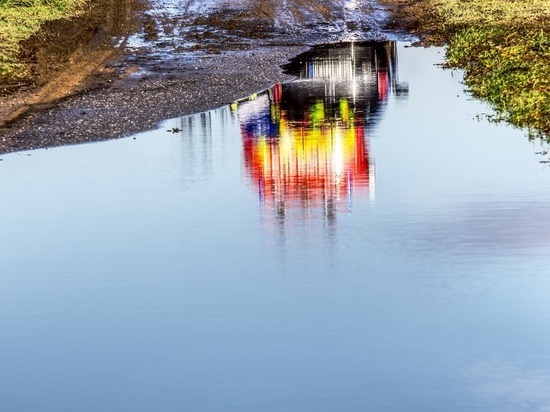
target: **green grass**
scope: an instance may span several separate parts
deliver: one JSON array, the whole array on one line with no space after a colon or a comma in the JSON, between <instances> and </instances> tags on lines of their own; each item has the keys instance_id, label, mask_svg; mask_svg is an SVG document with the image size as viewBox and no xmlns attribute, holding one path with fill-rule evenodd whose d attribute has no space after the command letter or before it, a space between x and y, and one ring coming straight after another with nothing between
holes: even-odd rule
<instances>
[{"instance_id":1,"label":"green grass","mask_svg":"<svg viewBox=\"0 0 550 412\"><path fill-rule=\"evenodd\" d=\"M498 118L506 120L520 127L527 127L533 135L539 135L550 139L550 0L430 0L436 12L441 30L449 40L447 55L449 65L464 68L466 72L466 83L474 95L490 102L498 112Z\"/></svg>"},{"instance_id":2,"label":"green grass","mask_svg":"<svg viewBox=\"0 0 550 412\"><path fill-rule=\"evenodd\" d=\"M20 43L39 31L42 24L49 21L72 16L82 11L87 0L0 0L0 82L14 82L27 79L29 75L29 70L26 64L19 59L20 49Z\"/></svg>"}]
</instances>

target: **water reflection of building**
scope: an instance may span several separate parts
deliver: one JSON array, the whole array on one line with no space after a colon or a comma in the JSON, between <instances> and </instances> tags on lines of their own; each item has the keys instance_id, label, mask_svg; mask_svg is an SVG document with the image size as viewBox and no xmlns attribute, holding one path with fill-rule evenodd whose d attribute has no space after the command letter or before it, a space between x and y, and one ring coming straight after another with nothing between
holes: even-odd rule
<instances>
[{"instance_id":1,"label":"water reflection of building","mask_svg":"<svg viewBox=\"0 0 550 412\"><path fill-rule=\"evenodd\" d=\"M350 43L319 47L296 58L285 67L285 71L298 77L297 81L275 86L267 92L239 104L238 112L243 138L245 170L256 186L262 206L273 211L281 221L296 208L308 213L314 210L322 210L326 221L334 220L338 211L351 211L353 192L362 192L374 196L374 169L365 132L375 123L388 96L406 92L405 88L399 85L396 74L397 62L395 42Z\"/></svg>"}]
</instances>

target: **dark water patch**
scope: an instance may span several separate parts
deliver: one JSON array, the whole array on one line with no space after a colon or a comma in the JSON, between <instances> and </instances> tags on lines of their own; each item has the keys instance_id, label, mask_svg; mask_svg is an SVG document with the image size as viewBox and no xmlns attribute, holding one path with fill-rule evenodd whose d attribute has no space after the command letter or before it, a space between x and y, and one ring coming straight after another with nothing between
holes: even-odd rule
<instances>
[{"instance_id":1,"label":"dark water patch","mask_svg":"<svg viewBox=\"0 0 550 412\"><path fill-rule=\"evenodd\" d=\"M291 60L291 62L283 67L285 73L298 77L298 81L281 85L287 96L282 103L288 106L288 111L300 117L300 112L307 113L307 109L321 100L328 110L326 118L330 119L335 116L330 113L335 111L340 103L348 105L358 121L365 121L376 114L389 96L407 96L408 86L399 82L397 71L397 62L396 43L392 41L383 42L362 42L340 43L317 46Z\"/></svg>"}]
</instances>

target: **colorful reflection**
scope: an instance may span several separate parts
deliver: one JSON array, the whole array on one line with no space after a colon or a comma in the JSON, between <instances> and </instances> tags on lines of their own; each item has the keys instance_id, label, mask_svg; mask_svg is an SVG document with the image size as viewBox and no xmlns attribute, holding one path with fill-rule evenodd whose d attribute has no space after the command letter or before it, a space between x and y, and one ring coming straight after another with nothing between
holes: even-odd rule
<instances>
[{"instance_id":1,"label":"colorful reflection","mask_svg":"<svg viewBox=\"0 0 550 412\"><path fill-rule=\"evenodd\" d=\"M238 115L243 137L244 165L247 174L257 187L262 206L276 210L278 215L283 215L296 208L308 211L315 209L324 210L325 216L334 216L336 211L352 211L352 196L355 192L368 194L374 200L374 165L369 152L367 133L378 117L378 113L389 95L404 90L396 81L396 56L394 42L375 43L350 43L319 47L294 59L286 68L286 72L297 76L300 80L290 83L277 85L268 91L238 104Z\"/></svg>"}]
</instances>

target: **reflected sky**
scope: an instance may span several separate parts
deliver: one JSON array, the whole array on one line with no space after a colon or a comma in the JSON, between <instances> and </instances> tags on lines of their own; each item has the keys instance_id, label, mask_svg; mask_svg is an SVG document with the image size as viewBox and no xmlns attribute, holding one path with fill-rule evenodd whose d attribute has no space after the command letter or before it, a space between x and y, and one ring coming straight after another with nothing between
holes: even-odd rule
<instances>
[{"instance_id":1,"label":"reflected sky","mask_svg":"<svg viewBox=\"0 0 550 412\"><path fill-rule=\"evenodd\" d=\"M279 85L252 98L202 114L168 120L157 129L116 141L3 155L0 162L0 410L21 412L172 411L416 411L485 412L548 411L550 349L550 169L536 153L547 149L527 140L522 131L477 120L477 115L490 110L464 93L461 74L439 68L443 49L406 48L404 44L380 43L317 49L287 66L299 77L295 83Z\"/></svg>"},{"instance_id":2,"label":"reflected sky","mask_svg":"<svg viewBox=\"0 0 550 412\"><path fill-rule=\"evenodd\" d=\"M489 358L471 369L471 379L475 384L478 395L491 404L498 407L498 400L504 400L502 410L508 412L520 410L526 410L542 412L550 411L550 374L548 370L540 368L536 365L518 365L505 360Z\"/></svg>"}]
</instances>

